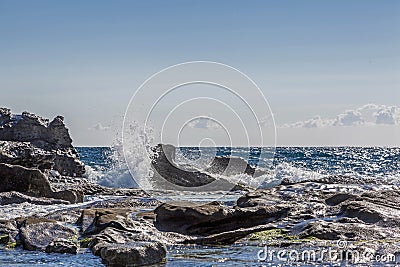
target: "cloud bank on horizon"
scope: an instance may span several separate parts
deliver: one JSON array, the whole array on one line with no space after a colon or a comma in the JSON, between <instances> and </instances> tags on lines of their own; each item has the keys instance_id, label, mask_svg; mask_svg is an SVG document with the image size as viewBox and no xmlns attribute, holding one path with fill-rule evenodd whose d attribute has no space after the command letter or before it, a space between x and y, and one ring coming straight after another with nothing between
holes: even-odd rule
<instances>
[{"instance_id":1,"label":"cloud bank on horizon","mask_svg":"<svg viewBox=\"0 0 400 267\"><path fill-rule=\"evenodd\" d=\"M400 106L392 106L372 104L367 104L355 109L347 110L333 118L324 118L319 115L313 117L307 120L299 121L292 123L282 125L281 128L322 128L326 127L347 126L363 126L386 125L400 125Z\"/></svg>"}]
</instances>

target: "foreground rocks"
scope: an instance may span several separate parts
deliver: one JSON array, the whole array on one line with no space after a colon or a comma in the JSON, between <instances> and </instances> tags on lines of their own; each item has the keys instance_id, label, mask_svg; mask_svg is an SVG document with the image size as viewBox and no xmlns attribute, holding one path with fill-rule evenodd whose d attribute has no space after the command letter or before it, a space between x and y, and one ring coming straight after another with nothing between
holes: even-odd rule
<instances>
[{"instance_id":1,"label":"foreground rocks","mask_svg":"<svg viewBox=\"0 0 400 267\"><path fill-rule=\"evenodd\" d=\"M165 261L166 255L166 248L165 243L173 243L185 239L176 234L170 234L159 232L152 223L142 219L132 219L130 210L118 208L108 209L101 208L99 209L87 209L82 211L82 214L76 224L81 225L81 231L84 236L91 236L91 240L88 246L94 254L100 256L108 266L138 266L149 265Z\"/></svg>"},{"instance_id":2,"label":"foreground rocks","mask_svg":"<svg viewBox=\"0 0 400 267\"><path fill-rule=\"evenodd\" d=\"M24 249L31 250L35 250L52 252L69 253L77 253L77 244L72 242L72 240L77 239L77 232L73 229L63 225L55 221L41 218L28 218L20 221L20 236Z\"/></svg>"},{"instance_id":3,"label":"foreground rocks","mask_svg":"<svg viewBox=\"0 0 400 267\"><path fill-rule=\"evenodd\" d=\"M314 181L295 184L282 185L245 194L232 205L216 202L198 206L191 205L161 204L157 202L141 202L138 196L115 201L104 201L82 208L77 208L51 214L46 218L24 218L0 222L0 235L5 236L12 242L20 243L27 249L64 253L75 253L79 246L89 248L94 255L100 256L107 266L141 266L165 262L166 246L177 244L224 245L240 242L262 242L256 239L265 236L279 246L319 246L317 242L342 240L358 242L372 241L366 245L378 254L382 244L386 244L386 250L394 253L398 250L392 244L400 239L399 220L400 209L397 205L400 195L399 189L383 187L372 191L363 187ZM67 214L76 218L64 220ZM79 231L69 227L72 223Z\"/></svg>"}]
</instances>

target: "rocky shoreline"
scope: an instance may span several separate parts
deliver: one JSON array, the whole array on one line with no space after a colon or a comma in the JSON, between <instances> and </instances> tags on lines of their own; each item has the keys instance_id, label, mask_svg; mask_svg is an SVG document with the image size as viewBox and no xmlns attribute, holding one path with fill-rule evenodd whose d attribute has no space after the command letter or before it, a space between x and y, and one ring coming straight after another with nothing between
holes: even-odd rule
<instances>
[{"instance_id":1,"label":"rocky shoreline","mask_svg":"<svg viewBox=\"0 0 400 267\"><path fill-rule=\"evenodd\" d=\"M385 252L400 257L400 190L397 186L381 185L369 186L358 183L357 179L337 176L301 182L282 181L280 185L266 189L244 192L249 188L239 187L242 196L234 203L214 202L198 206L162 203L149 197L146 192L136 189L116 189L104 187L91 182L84 177L85 170L61 116L51 121L26 112L20 115L13 115L9 109L1 108L0 113L0 207L5 208L16 204L27 203L31 205L46 206L58 205L58 209L38 214L19 214L6 216L0 208L0 243L3 249L13 249L20 247L27 250L75 254L86 247L95 255L100 257L107 266L141 266L166 262L167 246L178 244L194 244L212 246L230 245L236 242L265 242L292 248L307 246L319 247L328 242L342 241L351 242L355 248L361 251L367 249L374 255ZM175 182L179 179L182 185L192 185L194 181L205 183L216 178L201 173L187 174L159 158L154 167ZM226 166L226 159L216 159L210 170L217 173ZM87 201L88 197L107 196L111 197L97 201ZM254 175L254 169L241 163L247 172Z\"/></svg>"}]
</instances>

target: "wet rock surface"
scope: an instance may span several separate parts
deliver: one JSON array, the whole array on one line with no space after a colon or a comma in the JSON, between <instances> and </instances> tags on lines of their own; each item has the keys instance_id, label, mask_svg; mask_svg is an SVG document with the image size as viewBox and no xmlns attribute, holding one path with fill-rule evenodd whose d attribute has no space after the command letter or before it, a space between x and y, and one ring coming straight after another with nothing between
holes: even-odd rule
<instances>
[{"instance_id":1,"label":"wet rock surface","mask_svg":"<svg viewBox=\"0 0 400 267\"><path fill-rule=\"evenodd\" d=\"M52 250L54 253L57 249L57 243L60 250L62 250L60 247L60 239L67 240L71 241L77 238L78 234L76 230L61 224L56 221L42 218L28 218L20 221L20 236L24 249L31 250L37 250L41 251ZM51 246L48 248L46 247Z\"/></svg>"},{"instance_id":2,"label":"wet rock surface","mask_svg":"<svg viewBox=\"0 0 400 267\"><path fill-rule=\"evenodd\" d=\"M140 197L126 197L119 199L99 201L82 208L74 208L49 214L47 219L35 219L27 225L38 224L27 231L25 219L10 220L0 223L0 234L19 239L16 233L20 232L20 242L28 249L37 249L49 252L74 253L78 243L90 249L94 255L100 256L107 266L123 266L128 263L137 266L165 262L165 245L184 244L193 244L210 246L231 244L237 242L246 242L250 236L262 236L266 233L276 232L280 233L274 243L295 248L299 246L319 246L325 242L333 242L344 240L351 242L359 242L372 241L364 245L377 252L381 251L381 244L388 244L384 251L397 252L390 243L400 239L398 220L399 210L396 204L400 191L395 188L376 188L372 191L367 188L337 184L327 184L323 182L305 182L296 184L284 185L245 194L232 205L216 202L198 206L186 206L161 203ZM65 221L78 227L79 232L65 225ZM41 236L44 228L50 233L52 237ZM77 236L79 241L69 238L69 234ZM57 222L49 218L57 218Z\"/></svg>"}]
</instances>

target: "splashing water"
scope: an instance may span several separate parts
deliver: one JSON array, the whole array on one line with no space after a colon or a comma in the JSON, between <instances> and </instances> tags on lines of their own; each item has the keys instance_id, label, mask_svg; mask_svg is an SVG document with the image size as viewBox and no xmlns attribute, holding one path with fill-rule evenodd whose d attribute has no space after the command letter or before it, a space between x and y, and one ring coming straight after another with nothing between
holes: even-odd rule
<instances>
[{"instance_id":1,"label":"splashing water","mask_svg":"<svg viewBox=\"0 0 400 267\"><path fill-rule=\"evenodd\" d=\"M151 152L152 130L149 126L145 129L136 123L132 123L129 128L131 133L127 136L125 134L123 142L119 137L110 148L98 148L102 151L96 153L102 153L104 157L99 157L108 162L107 166L96 166L91 165L86 167L87 169L86 175L88 179L104 186L118 188L137 188L139 187L145 190L150 190L152 186L149 179L153 176L153 170L149 167L151 164L151 160L149 156ZM80 153L82 158L82 147Z\"/></svg>"}]
</instances>

